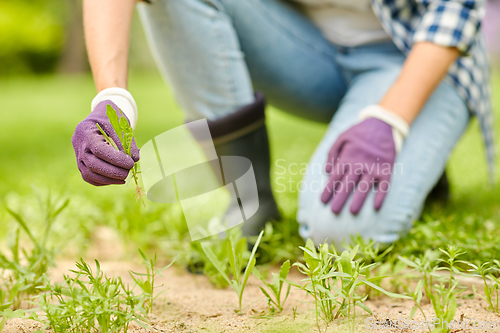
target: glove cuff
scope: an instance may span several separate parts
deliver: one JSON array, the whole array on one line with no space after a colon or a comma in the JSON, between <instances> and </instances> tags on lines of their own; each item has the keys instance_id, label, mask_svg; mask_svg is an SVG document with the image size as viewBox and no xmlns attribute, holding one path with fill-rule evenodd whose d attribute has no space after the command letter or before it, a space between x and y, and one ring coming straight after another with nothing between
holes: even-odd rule
<instances>
[{"instance_id":1,"label":"glove cuff","mask_svg":"<svg viewBox=\"0 0 500 333\"><path fill-rule=\"evenodd\" d=\"M364 120L370 118L375 118L385 122L392 127L393 131L393 137L395 145L396 152L400 152L404 139L409 135L409 125L403 118L396 114L378 105L371 105L366 107L360 112L359 117L360 120Z\"/></svg>"},{"instance_id":2,"label":"glove cuff","mask_svg":"<svg viewBox=\"0 0 500 333\"><path fill-rule=\"evenodd\" d=\"M132 128L135 129L138 117L137 105L135 101L130 92L125 89L117 87L113 87L105 89L98 93L92 101L91 105L91 109L94 110L97 105L101 102L107 100L111 101L118 106L123 113L128 119Z\"/></svg>"}]
</instances>

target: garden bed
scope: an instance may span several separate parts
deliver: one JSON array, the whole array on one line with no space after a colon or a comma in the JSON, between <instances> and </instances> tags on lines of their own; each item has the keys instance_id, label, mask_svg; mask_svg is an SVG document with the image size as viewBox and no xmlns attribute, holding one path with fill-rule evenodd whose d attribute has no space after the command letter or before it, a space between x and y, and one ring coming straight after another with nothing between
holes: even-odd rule
<instances>
[{"instance_id":1,"label":"garden bed","mask_svg":"<svg viewBox=\"0 0 500 333\"><path fill-rule=\"evenodd\" d=\"M304 292L293 288L281 314L273 316L266 316L268 308L266 301L259 288L261 282L252 276L245 291L243 302L245 308L242 314L236 314L237 297L230 288L216 290L205 276L191 274L178 267L172 267L162 272L163 276L157 278L157 285L164 285L156 291L163 292L154 303L153 313L150 318L152 328L148 330L134 324L128 332L319 332L316 326L313 299ZM356 332L425 332L425 330L391 328L386 325L396 325L400 319L409 319L410 311L414 304L411 300L392 300L387 297L382 297L365 303L372 311L374 315L369 315L358 309L357 314ZM455 320L470 321L500 321L500 316L484 309L487 305L477 297L459 300ZM143 267L124 261L111 260L113 261L101 261L101 269L109 276L121 276L125 282L133 283L128 270L141 271ZM11 319L6 323L3 333L34 332L43 325L31 320ZM75 267L74 261L63 260L58 262L57 267L51 271L51 276L57 281L62 281L62 276ZM326 326L321 326L323 332L348 332L349 328L345 319L339 319ZM452 332L496 332L500 330L471 328L463 330L452 330ZM297 283L304 277L294 268L290 273L289 278ZM481 289L481 280L467 278L461 282L469 287L475 283ZM429 318L432 318L432 306L426 303L422 308ZM413 320L417 322L424 319L417 311ZM373 329L366 328L373 325Z\"/></svg>"}]
</instances>

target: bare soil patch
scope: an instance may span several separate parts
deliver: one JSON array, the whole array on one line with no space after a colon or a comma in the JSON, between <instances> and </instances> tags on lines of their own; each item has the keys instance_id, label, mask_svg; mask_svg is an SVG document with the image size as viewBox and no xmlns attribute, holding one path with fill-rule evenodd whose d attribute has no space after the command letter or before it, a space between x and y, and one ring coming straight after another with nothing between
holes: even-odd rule
<instances>
[{"instance_id":1,"label":"bare soil patch","mask_svg":"<svg viewBox=\"0 0 500 333\"><path fill-rule=\"evenodd\" d=\"M314 308L311 298L302 291L293 288L281 314L266 318L267 303L259 288L260 282L252 276L244 295L245 314L237 314L234 310L238 300L232 289L217 289L212 286L206 277L189 273L177 267L172 267L163 272L163 276L157 278L158 285L164 285L156 290L159 292L164 291L155 302L154 312L150 317L151 329L147 330L136 325L128 332L317 332ZM401 328L401 320L408 320L414 302L405 300L393 300L386 297L366 302L366 304L373 312L373 317L358 309L355 332L425 332L425 329L413 327ZM500 316L484 309L487 305L477 297L459 300L459 306L455 320L465 322L500 322ZM125 282L133 284L127 270L142 271L143 267L124 260L101 261L101 269L109 276L121 276ZM3 332L10 333L21 333L33 332L42 327L39 323L29 320L14 319L7 322ZM54 280L61 281L64 274L75 267L73 261L63 260L50 272ZM349 332L349 327L345 318L331 323L328 327L322 326L322 331L335 332ZM499 332L500 328L487 328L461 327L451 332ZM294 269L289 276L293 281L300 281L303 277ZM433 311L429 303L423 307L429 320L431 320ZM415 322L423 320L422 314L417 313L414 318ZM470 279L463 282L470 285L481 281ZM394 327L399 323L399 328Z\"/></svg>"}]
</instances>

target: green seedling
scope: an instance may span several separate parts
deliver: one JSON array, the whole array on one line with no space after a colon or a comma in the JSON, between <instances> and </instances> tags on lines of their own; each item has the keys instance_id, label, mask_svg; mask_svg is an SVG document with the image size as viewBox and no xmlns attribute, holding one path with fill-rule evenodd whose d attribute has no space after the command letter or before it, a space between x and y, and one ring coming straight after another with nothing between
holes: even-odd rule
<instances>
[{"instance_id":1,"label":"green seedling","mask_svg":"<svg viewBox=\"0 0 500 333\"><path fill-rule=\"evenodd\" d=\"M498 278L498 274L500 267L500 263L498 260L494 260L496 267L490 262L487 262L480 265L479 266L471 263L468 265L473 268L469 270L473 276L481 277L483 281L483 286L484 296L478 292L476 286L472 285L474 293L487 302L490 310L494 311L495 313L499 313L499 291L500 279Z\"/></svg>"},{"instance_id":2,"label":"green seedling","mask_svg":"<svg viewBox=\"0 0 500 333\"><path fill-rule=\"evenodd\" d=\"M424 293L432 292L434 280L437 276L436 271L437 270L434 252L428 250L421 259L420 257L415 257L411 259L403 257L399 257L400 261L404 263L404 264L418 272L422 278L420 280L417 284L415 290L407 290L409 295L411 296L415 304L410 313L410 318L413 318L417 309L421 312L426 321L426 317L421 306ZM429 326L429 331L431 331Z\"/></svg>"},{"instance_id":3,"label":"green seedling","mask_svg":"<svg viewBox=\"0 0 500 333\"><path fill-rule=\"evenodd\" d=\"M256 263L255 254L263 234L263 230L254 245L246 266L244 268L244 256L247 246L246 238L241 238L238 242L234 241L232 237L227 238L224 242L225 243L226 253L231 271L232 278L226 273L223 262L216 256L208 242L202 242L201 245L204 252L208 258L226 281L233 289L236 293L238 297L238 312L242 312L242 303L243 293L251 273Z\"/></svg>"},{"instance_id":4,"label":"green seedling","mask_svg":"<svg viewBox=\"0 0 500 333\"><path fill-rule=\"evenodd\" d=\"M356 247L349 251L343 251L341 255L336 257L336 271L349 275L345 278L340 275L331 275L340 281L341 289L340 297L342 300L336 318L339 313L346 317L352 321L350 327L354 332L355 328L356 312L355 312L357 306L366 312L372 314L371 310L363 303L368 299L370 290L376 291L392 298L410 298L407 296L387 291L380 286L380 282L387 277L371 273L378 265L374 263L368 265L362 260L355 260L357 253L359 249ZM390 250L384 253L388 253Z\"/></svg>"},{"instance_id":5,"label":"green seedling","mask_svg":"<svg viewBox=\"0 0 500 333\"><path fill-rule=\"evenodd\" d=\"M454 275L461 274L463 269L460 267L468 264L466 261L456 259L466 253L455 246L449 245L446 250L438 249L445 255L444 259L438 259L438 263L443 265L436 270L443 270L448 271L448 278L443 282L436 286L437 295L428 295L432 303L437 305L434 308L436 314L438 318L442 318L442 321L447 321L448 323L452 321L456 312L457 308L456 298L460 296L467 288L460 286L459 282L456 279ZM449 331L445 327L442 331Z\"/></svg>"},{"instance_id":6,"label":"green seedling","mask_svg":"<svg viewBox=\"0 0 500 333\"><path fill-rule=\"evenodd\" d=\"M219 271L207 257L201 245L202 242L192 242L190 237L189 230L185 221L177 216L169 222L169 227L166 231L168 242L159 242L162 246L162 251L169 257L175 257L177 266L187 267L188 271L198 274L202 274L208 277L210 282L218 289L224 288L228 286L226 279L219 273ZM205 238L203 242L209 243L212 250L217 258L226 275L231 275L231 270L226 252L227 248L226 244L221 238L219 234L214 234ZM226 231L224 239L231 237L235 243L241 239L241 230L237 227ZM245 249L243 255L244 260L248 260L251 252Z\"/></svg>"},{"instance_id":7,"label":"green seedling","mask_svg":"<svg viewBox=\"0 0 500 333\"><path fill-rule=\"evenodd\" d=\"M319 331L321 331L320 324L320 316L327 323L333 321L335 308L339 305L337 298L333 295L332 290L337 291L337 287L333 285L331 279L326 275L334 270L333 263L333 258L335 253L331 253L328 249L328 245L325 243L317 251L314 244L311 240L307 240L305 247L299 247L304 253L305 264L298 262L294 264L302 274L306 274L308 278L304 280L306 284L302 285L286 280L290 284L304 290L314 298L316 319L316 323Z\"/></svg>"},{"instance_id":8,"label":"green seedling","mask_svg":"<svg viewBox=\"0 0 500 333\"><path fill-rule=\"evenodd\" d=\"M45 201L39 198L43 204L44 210L45 229L41 235L34 235L28 226L29 225L21 215L7 207L7 211L14 219L18 223L19 227L16 231L13 244L9 248L11 253L8 255L0 253L0 264L3 280L3 285L0 294L0 311L7 308L18 309L24 300L28 300L39 293L38 287L44 285L43 276L53 264L54 254L54 249L49 248L47 244L53 224L57 217L69 204L69 199L58 204L52 200L48 195ZM20 245L20 240L21 230L29 237L25 247Z\"/></svg>"},{"instance_id":9,"label":"green seedling","mask_svg":"<svg viewBox=\"0 0 500 333\"><path fill-rule=\"evenodd\" d=\"M153 302L160 294L154 295L155 283L155 279L156 275L162 276L161 272L170 267L175 261L160 269L155 268L157 257L155 253L154 259L148 259L143 252L139 249L140 254L146 266L146 273L140 273L129 271L129 273L136 284L142 289L143 293L147 296L144 305L147 313L152 313L153 306Z\"/></svg>"},{"instance_id":10,"label":"green seedling","mask_svg":"<svg viewBox=\"0 0 500 333\"><path fill-rule=\"evenodd\" d=\"M134 322L143 327L148 329L148 321L145 303L149 300L150 295L146 293L135 295L132 289L119 278L107 278L101 270L99 262L95 261L95 273L91 268L82 258L76 265L78 269L70 271L76 276L64 275L64 283L53 285L46 276L46 287L42 288L46 292L40 295L38 305L45 315L41 317L35 315L35 319L45 324L45 328L51 327L55 333L78 332L107 332L111 333L128 331L130 323Z\"/></svg>"},{"instance_id":11,"label":"green seedling","mask_svg":"<svg viewBox=\"0 0 500 333\"><path fill-rule=\"evenodd\" d=\"M281 296L284 284L290 270L290 261L288 260L282 264L279 274L273 273L273 279L271 283L267 282L263 275L259 271L255 266L253 269L253 274L258 278L259 278L264 285L264 287L259 287L268 300L270 314L275 312L274 306L276 306L278 312L283 311L283 306L287 299L290 291L291 286L289 283L286 290L284 299Z\"/></svg>"},{"instance_id":12,"label":"green seedling","mask_svg":"<svg viewBox=\"0 0 500 333\"><path fill-rule=\"evenodd\" d=\"M355 260L359 247L357 246L338 255L326 242L317 249L312 241L308 240L305 247L300 247L304 252L305 263L298 262L294 264L307 278L301 281L306 282L304 286L285 279L290 284L304 290L314 298L316 313L316 323L319 331L321 331L320 318L327 324L341 316L348 318L350 328L354 330L354 324L351 328L351 323L355 323L356 314L354 309L358 307L371 314L371 310L364 303L369 295L361 293L361 286L368 286L383 293L392 298L408 298L410 297L389 292L374 283L384 277L374 276L367 279L362 273L371 268L373 264L367 266L360 260Z\"/></svg>"},{"instance_id":13,"label":"green seedling","mask_svg":"<svg viewBox=\"0 0 500 333\"><path fill-rule=\"evenodd\" d=\"M127 155L131 155L132 142L133 138L133 130L126 118L119 108L119 112L122 117L120 119L119 117L111 105L108 104L107 107L106 114L111 124L123 147L124 151ZM139 184L138 175L140 173L138 170L138 163L135 163L132 169L132 177L134 180L136 186L135 193L137 200L141 199L144 206L145 204L144 198L145 193L142 188ZM100 132L108 143L117 150L119 150L118 146L111 137L106 134L99 124L96 124Z\"/></svg>"},{"instance_id":14,"label":"green seedling","mask_svg":"<svg viewBox=\"0 0 500 333\"><path fill-rule=\"evenodd\" d=\"M412 308L410 312L409 318L411 319L413 318L415 314L417 309L419 310L423 317L426 323L427 321L428 323L426 315L423 310L421 306L423 295L423 286L424 280L419 280L414 291L407 288L407 294L411 297L415 304Z\"/></svg>"},{"instance_id":15,"label":"green seedling","mask_svg":"<svg viewBox=\"0 0 500 333\"><path fill-rule=\"evenodd\" d=\"M5 324L7 320L17 318L27 318L25 311L21 309L18 309L14 311L11 309L3 309L0 313L0 332L2 332Z\"/></svg>"},{"instance_id":16,"label":"green seedling","mask_svg":"<svg viewBox=\"0 0 500 333\"><path fill-rule=\"evenodd\" d=\"M446 250L438 249L445 255L444 259L437 258L435 253L428 250L422 258L415 258L411 260L400 256L401 261L421 274L422 278L422 283L417 284L417 288L411 293L412 297L416 304L412 310L410 315L414 315L417 308L423 313L421 308L422 292L425 292L425 295L431 303L436 316L441 322L432 331L430 326L429 331L435 333L444 333L450 331L445 323L450 323L454 318L457 308L457 298L466 288L462 287L456 279L454 275L462 273L460 266L468 263L458 259L464 252L453 246L448 246ZM442 270L450 272L444 276L437 273Z\"/></svg>"},{"instance_id":17,"label":"green seedling","mask_svg":"<svg viewBox=\"0 0 500 333\"><path fill-rule=\"evenodd\" d=\"M218 259L218 267L207 257L201 242L193 242L186 253L189 256L188 261L188 267L191 272L197 273L201 273L209 278L209 280L216 288L220 289L225 288L229 285L226 278L219 272L223 271L227 275L231 275L231 270L228 257L226 256L227 248L226 241L216 240L209 243L214 254ZM249 255L249 251L245 251L243 255L246 260Z\"/></svg>"},{"instance_id":18,"label":"green seedling","mask_svg":"<svg viewBox=\"0 0 500 333\"><path fill-rule=\"evenodd\" d=\"M171 253L181 258L181 264L187 265L189 271L195 273L201 273L209 278L209 281L218 289L224 288L229 285L225 277L220 272L221 268L228 277L232 272L227 254L227 247L226 240L231 238L234 243L243 242L240 228L233 228L226 231L224 239L221 239L219 234L209 236L202 242L192 242L186 239L174 240L175 249ZM206 255L202 246L203 243L208 245L218 259L218 269ZM246 246L242 252L243 260L247 260L250 256L250 252ZM187 231L187 236L189 239L189 234Z\"/></svg>"},{"instance_id":19,"label":"green seedling","mask_svg":"<svg viewBox=\"0 0 500 333\"><path fill-rule=\"evenodd\" d=\"M295 321L296 318L298 313L297 308L297 306L292 308L293 320Z\"/></svg>"},{"instance_id":20,"label":"green seedling","mask_svg":"<svg viewBox=\"0 0 500 333\"><path fill-rule=\"evenodd\" d=\"M415 273L409 273L407 270L407 265L399 260L398 255L394 254L390 256L390 259L379 268L379 274L385 276L389 276L389 281L391 285L391 291L395 293L399 293L403 292L404 288L407 284L409 279L415 277Z\"/></svg>"},{"instance_id":21,"label":"green seedling","mask_svg":"<svg viewBox=\"0 0 500 333\"><path fill-rule=\"evenodd\" d=\"M389 271L393 268L391 264L389 255L394 248L394 244L382 250L380 243L376 243L375 241L371 240L367 242L359 235L351 237L351 244L356 244L358 248L356 259L357 258L367 265L364 269L363 273L367 279L369 279L376 274L382 278L372 282L380 287L380 282L384 276L388 276ZM372 299L381 295L381 293L377 290L367 285L365 287L368 295L368 299ZM343 247L350 251L354 249L352 245L346 244Z\"/></svg>"}]
</instances>

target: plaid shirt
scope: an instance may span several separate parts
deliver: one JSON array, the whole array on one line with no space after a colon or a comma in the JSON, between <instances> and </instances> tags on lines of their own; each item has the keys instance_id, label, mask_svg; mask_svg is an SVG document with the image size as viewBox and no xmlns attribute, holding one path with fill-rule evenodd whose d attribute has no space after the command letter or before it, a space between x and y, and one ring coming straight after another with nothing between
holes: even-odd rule
<instances>
[{"instance_id":1,"label":"plaid shirt","mask_svg":"<svg viewBox=\"0 0 500 333\"><path fill-rule=\"evenodd\" d=\"M482 36L479 32L481 20L485 13L486 0L371 0L373 9L386 31L392 38L401 51L407 54L414 42L427 41L440 45L459 48L461 56L450 68L446 79L453 84L467 103L472 114L478 117L485 143L491 180L493 180L495 150L493 136L493 120L490 101L489 72L487 57Z\"/></svg>"}]
</instances>

